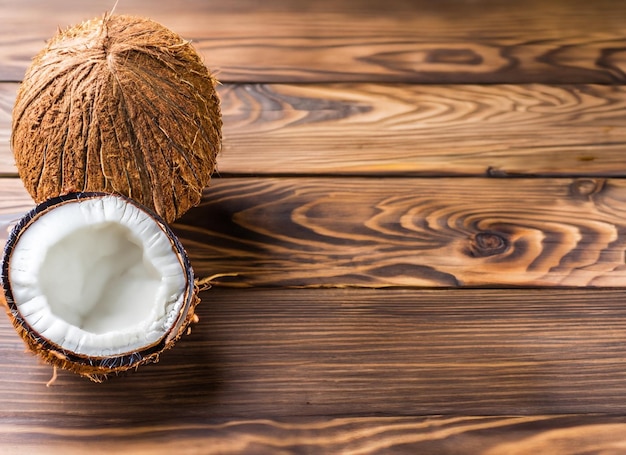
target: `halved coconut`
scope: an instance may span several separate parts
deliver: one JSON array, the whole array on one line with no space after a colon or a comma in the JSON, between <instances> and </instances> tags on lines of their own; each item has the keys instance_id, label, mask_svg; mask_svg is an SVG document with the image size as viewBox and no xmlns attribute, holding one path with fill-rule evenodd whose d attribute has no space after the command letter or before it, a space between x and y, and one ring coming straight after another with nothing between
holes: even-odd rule
<instances>
[{"instance_id":1,"label":"halved coconut","mask_svg":"<svg viewBox=\"0 0 626 455\"><path fill-rule=\"evenodd\" d=\"M198 299L192 269L183 247L171 230L160 217L138 203L122 196L100 193L75 193L46 201L24 216L12 231L5 248L2 269L3 287L12 322L30 349L52 364L98 380L110 373L126 370L148 362L158 361L159 354L179 338L193 318Z\"/></svg>"}]
</instances>

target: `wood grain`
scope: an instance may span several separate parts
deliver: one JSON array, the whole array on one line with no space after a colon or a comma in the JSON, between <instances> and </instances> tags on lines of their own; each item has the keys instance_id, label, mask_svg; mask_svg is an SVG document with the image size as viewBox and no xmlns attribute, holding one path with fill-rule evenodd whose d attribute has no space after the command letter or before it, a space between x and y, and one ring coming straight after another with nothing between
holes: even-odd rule
<instances>
[{"instance_id":1,"label":"wood grain","mask_svg":"<svg viewBox=\"0 0 626 455\"><path fill-rule=\"evenodd\" d=\"M114 445L114 439L152 442L222 441L223 447L236 450L235 440L279 440L315 446L353 441L374 446L408 438L408 442L445 443L458 448L464 437L491 437L494 444L529 438L529 444L577 433L578 442L590 443L616 427L603 427L613 415L624 429L626 381L626 313L623 290L398 290L253 290L213 289L202 293L198 324L173 349L164 353L159 363L97 385L65 371L50 388L45 386L53 371L28 354L6 318L0 318L0 443L25 441L44 447L47 441L76 443L94 440ZM359 419L387 417L396 424L414 416L446 416L421 428L410 420L396 432L381 419L361 420L363 426L373 425L372 433L359 425ZM489 415L477 421L463 416ZM570 421L557 415L574 414ZM608 443L615 438L600 438Z\"/></svg>"},{"instance_id":2,"label":"wood grain","mask_svg":"<svg viewBox=\"0 0 626 455\"><path fill-rule=\"evenodd\" d=\"M559 416L502 417L475 416L459 417L387 417L290 420L248 419L186 426L182 425L156 426L129 430L124 428L107 428L83 431L74 429L67 430L37 426L31 429L1 425L4 453L9 455L22 453L52 455L84 454L86 450L94 454L207 454L243 453L264 454L330 454L351 455L374 454L457 454L461 448L463 454L504 455L559 455L587 453L619 453L626 442L626 419L618 417Z\"/></svg>"},{"instance_id":3,"label":"wood grain","mask_svg":"<svg viewBox=\"0 0 626 455\"><path fill-rule=\"evenodd\" d=\"M303 3L299 0L277 0L260 3L255 0L243 0L228 2L185 0L172 4L143 0L130 3L121 1L116 12L149 16L194 42L210 68L218 71L224 82L294 82L347 81L503 83L541 82L546 83L612 83L625 81L626 55L624 48L626 7L623 2L574 0L530 1L519 3L497 0L431 2L427 0L378 0L369 2L324 0ZM76 0L38 0L16 5L6 3L2 9L3 26L0 32L0 80L20 81L30 59L58 29L104 13L112 8L112 1L100 0L87 3Z\"/></svg>"},{"instance_id":4,"label":"wood grain","mask_svg":"<svg viewBox=\"0 0 626 455\"><path fill-rule=\"evenodd\" d=\"M587 86L504 85L488 86L464 85L447 86L433 85L326 84L301 86L287 85L225 85L220 92L223 107L225 144L219 163L220 173L273 174L288 173L407 175L563 175L626 176L626 130L620 126L626 118L626 91L623 87Z\"/></svg>"},{"instance_id":5,"label":"wood grain","mask_svg":"<svg viewBox=\"0 0 626 455\"><path fill-rule=\"evenodd\" d=\"M415 286L422 287L512 286L625 286L626 280L626 182L616 179L518 179L286 178L231 178L214 180L200 206L190 211L173 226L188 252L197 275L201 277L226 274L215 282L226 286L361 287ZM18 179L0 181L0 208L4 231L33 204Z\"/></svg>"},{"instance_id":6,"label":"wood grain","mask_svg":"<svg viewBox=\"0 0 626 455\"><path fill-rule=\"evenodd\" d=\"M396 286L622 286L626 283L625 242L626 184L620 180L584 179L569 180L519 179L225 179L215 183L199 208L190 212L176 226L199 275L237 274L217 281L235 286L294 286L298 287L355 286L375 287Z\"/></svg>"},{"instance_id":7,"label":"wood grain","mask_svg":"<svg viewBox=\"0 0 626 455\"><path fill-rule=\"evenodd\" d=\"M486 176L626 176L626 129L621 126L626 119L626 89L621 86L584 85L580 86L512 85L479 86L475 85L392 85L363 83L359 84L266 85L260 84L225 84L219 88L224 121L224 149L218 160L219 172L224 175L321 175ZM11 113L18 84L0 83L0 175L15 175L16 171L9 144Z\"/></svg>"},{"instance_id":8,"label":"wood grain","mask_svg":"<svg viewBox=\"0 0 626 455\"><path fill-rule=\"evenodd\" d=\"M626 182L626 2L574 0L370 0L263 0L180 0L176 2L135 1L118 3L117 12L151 17L191 40L221 82L224 118L224 151L219 160L219 174L204 194L203 203L173 226L187 249L198 277L214 276L212 288L201 293L200 320L159 363L97 384L63 371L49 388L52 370L28 353L6 317L0 317L0 454L294 454L407 454L558 455L623 453L626 446ZM18 85L30 60L57 30L111 10L114 0L35 0L20 2L0 1L0 245L15 221L34 205L16 176L9 145L10 114Z\"/></svg>"}]
</instances>

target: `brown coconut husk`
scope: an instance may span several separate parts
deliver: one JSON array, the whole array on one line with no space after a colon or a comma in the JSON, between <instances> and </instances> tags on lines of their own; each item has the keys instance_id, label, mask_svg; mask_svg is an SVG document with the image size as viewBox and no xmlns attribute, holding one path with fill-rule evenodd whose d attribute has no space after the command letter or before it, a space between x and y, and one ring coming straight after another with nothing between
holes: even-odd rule
<instances>
[{"instance_id":1,"label":"brown coconut husk","mask_svg":"<svg viewBox=\"0 0 626 455\"><path fill-rule=\"evenodd\" d=\"M34 59L19 89L13 112L12 146L19 174L26 188L37 203L73 191L103 191L123 194L154 210L169 223L200 202L203 188L209 184L221 146L221 115L215 80L189 42L167 28L149 19L120 15L106 15L59 32Z\"/></svg>"}]
</instances>

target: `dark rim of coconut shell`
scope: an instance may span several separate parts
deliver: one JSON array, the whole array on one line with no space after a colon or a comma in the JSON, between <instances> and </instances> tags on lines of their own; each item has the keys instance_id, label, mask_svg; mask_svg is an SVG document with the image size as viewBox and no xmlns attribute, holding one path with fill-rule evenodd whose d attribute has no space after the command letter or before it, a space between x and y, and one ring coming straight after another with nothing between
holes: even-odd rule
<instances>
[{"instance_id":1,"label":"dark rim of coconut shell","mask_svg":"<svg viewBox=\"0 0 626 455\"><path fill-rule=\"evenodd\" d=\"M193 271L187 253L175 234L162 218L153 211L139 203L123 195L101 192L77 192L49 199L38 205L22 217L12 230L8 238L3 254L1 275L2 285L9 310L14 318L13 324L24 329L28 335L42 350L53 351L68 362L85 365L99 369L112 371L130 368L142 362L164 350L171 341L175 339L186 319L187 314L194 299L194 280ZM22 232L41 215L58 206L69 202L106 197L108 196L117 197L135 206L153 218L168 237L186 273L187 286L184 304L180 311L176 322L163 336L157 343L136 351L112 356L86 356L69 351L41 336L25 321L14 300L9 277L9 263L14 248Z\"/></svg>"}]
</instances>

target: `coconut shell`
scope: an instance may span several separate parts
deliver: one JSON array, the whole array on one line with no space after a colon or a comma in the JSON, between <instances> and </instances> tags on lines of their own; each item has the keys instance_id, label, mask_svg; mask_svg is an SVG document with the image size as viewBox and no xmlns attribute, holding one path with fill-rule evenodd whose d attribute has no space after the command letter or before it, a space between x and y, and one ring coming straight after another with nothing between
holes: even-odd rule
<instances>
[{"instance_id":1,"label":"coconut shell","mask_svg":"<svg viewBox=\"0 0 626 455\"><path fill-rule=\"evenodd\" d=\"M91 191L114 192L127 196L152 209L169 223L200 202L203 188L208 186L221 146L222 121L216 82L190 43L169 29L149 19L119 15L107 15L58 32L33 60L19 89L13 113L11 142L19 174L26 188L37 203L73 191Z\"/></svg>"},{"instance_id":2,"label":"coconut shell","mask_svg":"<svg viewBox=\"0 0 626 455\"><path fill-rule=\"evenodd\" d=\"M97 356L90 356L69 351L56 344L33 329L21 313L14 299L9 270L12 252L22 233L43 214L65 204L79 202L84 199L111 196L106 193L72 193L64 196L50 199L38 205L19 220L10 233L3 253L0 278L2 282L3 294L0 298L0 302L6 307L7 314L16 331L23 340L30 351L38 356L44 361L56 367L74 372L96 382L101 382L111 375L137 368L145 364L158 362L162 352L173 347L180 337L189 331L190 324L197 321L195 310L200 300L198 295L199 289L194 280L193 270L185 249L169 226L159 216L135 201L119 196L148 213L166 234L185 271L187 287L183 299L183 304L172 325L157 343L146 346L138 350L117 355Z\"/></svg>"}]
</instances>

